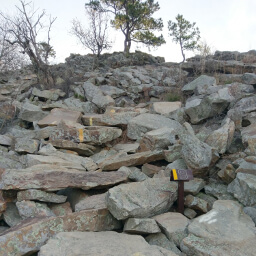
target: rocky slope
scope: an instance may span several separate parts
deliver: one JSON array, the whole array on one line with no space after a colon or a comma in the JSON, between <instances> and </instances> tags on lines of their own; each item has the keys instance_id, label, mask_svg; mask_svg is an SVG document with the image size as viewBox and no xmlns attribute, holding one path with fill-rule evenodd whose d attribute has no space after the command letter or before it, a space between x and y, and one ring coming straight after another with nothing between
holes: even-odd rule
<instances>
[{"instance_id":1,"label":"rocky slope","mask_svg":"<svg viewBox=\"0 0 256 256\"><path fill-rule=\"evenodd\" d=\"M232 255L251 256L255 254L256 220L256 100L255 92L256 78L255 51L246 53L220 52L205 59L196 57L183 64L165 63L163 59L138 52L128 57L121 53L103 55L97 63L92 56L71 55L63 65L52 66L57 88L48 88L38 83L35 75L28 69L0 75L0 123L1 127L0 144L0 255L38 255L42 256L59 255L209 255ZM184 215L177 212L177 182L170 182L171 169L192 169L195 179L185 183L185 210Z\"/></svg>"}]
</instances>

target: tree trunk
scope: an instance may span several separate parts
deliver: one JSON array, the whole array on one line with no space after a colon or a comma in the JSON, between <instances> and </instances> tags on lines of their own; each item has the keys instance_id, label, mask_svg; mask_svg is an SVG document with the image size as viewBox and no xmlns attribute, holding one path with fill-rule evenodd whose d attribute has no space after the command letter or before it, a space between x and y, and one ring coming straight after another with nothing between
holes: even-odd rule
<instances>
[{"instance_id":1,"label":"tree trunk","mask_svg":"<svg viewBox=\"0 0 256 256\"><path fill-rule=\"evenodd\" d=\"M124 43L124 52L128 54L129 54L131 46L131 41L129 33L128 35L126 35Z\"/></svg>"},{"instance_id":2,"label":"tree trunk","mask_svg":"<svg viewBox=\"0 0 256 256\"><path fill-rule=\"evenodd\" d=\"M183 63L185 62L185 55L183 50L183 46L181 40L180 40L179 44L180 42L181 51L183 58L182 64Z\"/></svg>"}]
</instances>

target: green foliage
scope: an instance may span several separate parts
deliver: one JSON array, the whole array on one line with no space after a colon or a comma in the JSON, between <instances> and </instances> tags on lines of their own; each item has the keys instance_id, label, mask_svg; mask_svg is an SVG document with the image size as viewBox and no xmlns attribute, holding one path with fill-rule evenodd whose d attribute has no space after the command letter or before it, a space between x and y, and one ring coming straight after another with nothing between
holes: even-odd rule
<instances>
[{"instance_id":1,"label":"green foliage","mask_svg":"<svg viewBox=\"0 0 256 256\"><path fill-rule=\"evenodd\" d=\"M168 21L168 29L170 33L169 34L172 38L173 36L173 41L180 44L182 54L183 58L183 62L185 61L185 57L184 50L189 50L189 51L193 50L198 49L198 41L200 38L200 32L198 28L199 27L195 27L195 22L191 23L185 19L184 19L183 15L178 14L176 18L176 22Z\"/></svg>"},{"instance_id":2,"label":"green foliage","mask_svg":"<svg viewBox=\"0 0 256 256\"><path fill-rule=\"evenodd\" d=\"M156 19L151 16L160 9L158 2L155 3L154 0L101 0L97 1L91 1L88 5L95 9L105 12L109 12L114 14L114 18L111 22L112 26L116 29L120 29L125 36L124 45L124 52L130 53L131 41L145 44L149 46L157 47L166 42L165 41L162 35L158 36L154 35L154 31L161 31L163 27L162 19Z\"/></svg>"},{"instance_id":3,"label":"green foliage","mask_svg":"<svg viewBox=\"0 0 256 256\"><path fill-rule=\"evenodd\" d=\"M172 93L167 93L164 98L165 102L166 101L172 102L181 101L182 97L180 93L174 92L170 92Z\"/></svg>"}]
</instances>

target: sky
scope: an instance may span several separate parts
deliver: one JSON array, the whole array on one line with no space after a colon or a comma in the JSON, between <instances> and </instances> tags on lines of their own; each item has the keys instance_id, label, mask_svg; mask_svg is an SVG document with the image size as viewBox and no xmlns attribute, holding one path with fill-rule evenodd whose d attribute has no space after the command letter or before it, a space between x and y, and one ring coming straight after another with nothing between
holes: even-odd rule
<instances>
[{"instance_id":1,"label":"sky","mask_svg":"<svg viewBox=\"0 0 256 256\"><path fill-rule=\"evenodd\" d=\"M154 18L162 18L164 25L162 33L167 43L155 49L149 49L141 44L132 43L131 51L139 50L157 56L164 57L166 62L178 62L182 61L180 46L174 43L168 33L167 24L169 20L175 21L175 17L179 14L183 15L185 19L191 22L195 22L200 31L201 41L205 42L210 46L212 51L218 50L223 51L234 51L245 52L256 48L256 17L255 13L256 7L256 0L158 0L161 9L155 13ZM35 8L39 8L39 10L44 10L53 17L58 17L53 25L51 33L51 44L54 48L56 52L56 56L54 63L64 62L66 57L70 56L70 52L83 55L91 52L87 49L84 49L70 32L72 19L77 18L86 26L88 22L85 15L84 4L89 0L31 0ZM111 40L115 42L112 49L107 52L123 51L123 45L124 37L122 33L111 29L109 36ZM0 0L0 10L11 15L16 13L15 5L19 5L19 0ZM185 52L186 57L194 56L196 52Z\"/></svg>"}]
</instances>

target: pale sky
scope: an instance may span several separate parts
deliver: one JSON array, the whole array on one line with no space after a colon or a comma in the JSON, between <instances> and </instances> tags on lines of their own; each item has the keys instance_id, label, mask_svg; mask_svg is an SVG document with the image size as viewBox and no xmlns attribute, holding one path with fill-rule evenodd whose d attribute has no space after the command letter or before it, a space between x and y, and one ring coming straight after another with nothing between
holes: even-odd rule
<instances>
[{"instance_id":1,"label":"pale sky","mask_svg":"<svg viewBox=\"0 0 256 256\"><path fill-rule=\"evenodd\" d=\"M245 52L256 48L256 0L157 0L160 6L160 10L154 14L155 18L162 18L165 26L162 33L167 43L157 48L157 50L151 49L150 53L155 56L164 56L166 61L181 62L182 58L179 45L175 44L168 35L167 22L170 20L175 21L176 14L182 14L184 18L191 22L196 22L196 26L198 26L201 33L201 39L207 42L213 50L217 50L224 51L224 50ZM90 51L82 47L74 36L69 33L71 26L71 20L76 17L84 23L86 27L86 19L84 9L84 3L89 0L32 0L36 8L43 9L53 17L58 17L53 26L51 36L51 42L56 52L56 56L55 63L62 62L72 53L85 54L90 53ZM111 30L110 37L115 43L113 47L109 52L118 51L123 51L123 43L124 37L122 33ZM19 5L19 0L0 0L0 10L10 14L15 12L15 5ZM149 53L148 49L141 44L132 43L132 52L137 49ZM194 56L194 52L186 52L186 57Z\"/></svg>"}]
</instances>

